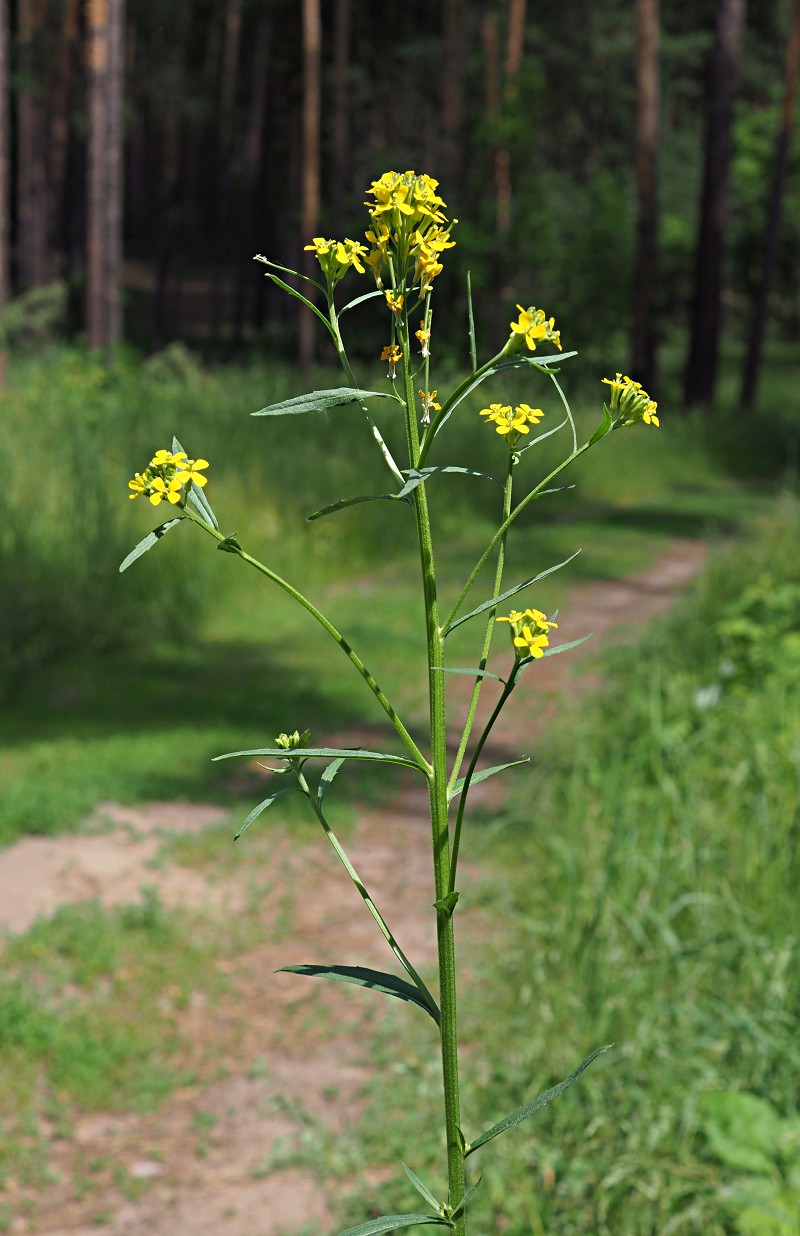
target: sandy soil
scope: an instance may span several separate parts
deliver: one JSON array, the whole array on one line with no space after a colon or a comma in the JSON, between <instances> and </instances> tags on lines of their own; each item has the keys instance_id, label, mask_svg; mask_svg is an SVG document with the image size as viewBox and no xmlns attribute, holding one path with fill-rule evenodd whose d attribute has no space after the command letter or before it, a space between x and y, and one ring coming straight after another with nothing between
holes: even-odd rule
<instances>
[{"instance_id":1,"label":"sandy soil","mask_svg":"<svg viewBox=\"0 0 800 1236\"><path fill-rule=\"evenodd\" d=\"M114 1236L279 1236L331 1231L319 1183L295 1169L269 1170L269 1154L298 1128L291 1111L301 1109L334 1130L354 1118L369 1078L363 1046L374 1001L332 984L317 984L273 971L288 960L391 966L391 959L369 916L348 897L336 857L321 837L316 844L276 843L257 912L266 942L228 964L229 997L215 1006L198 993L181 1016L182 1031L199 1050L218 1047L227 1064L205 1082L177 1090L154 1115L103 1113L78 1118L69 1137L53 1137L50 1147L51 1178L35 1191L11 1188L0 1200L13 1206L10 1232L62 1236L104 1231ZM165 904L241 909L242 877L208 880L190 868L153 862L167 837L217 826L227 814L217 808L191 803L153 803L133 809L102 802L85 836L27 838L0 852L0 929L17 934L61 905L98 895L106 904L136 900L143 885L155 886ZM422 969L436 960L431 897L426 793L410 783L389 806L357 821L347 850L411 957ZM606 643L664 611L702 565L706 547L697 541L679 540L648 570L625 580L574 588L563 611L558 637L566 641L592 631ZM494 735L489 761L518 754L527 699L520 689ZM598 638L569 657L555 657L535 668L554 708L560 686ZM491 802L501 793L498 778L475 789ZM313 877L314 899L297 895L301 868L306 889ZM86 1186L94 1162L107 1164ZM469 908L460 920L471 930Z\"/></svg>"}]
</instances>

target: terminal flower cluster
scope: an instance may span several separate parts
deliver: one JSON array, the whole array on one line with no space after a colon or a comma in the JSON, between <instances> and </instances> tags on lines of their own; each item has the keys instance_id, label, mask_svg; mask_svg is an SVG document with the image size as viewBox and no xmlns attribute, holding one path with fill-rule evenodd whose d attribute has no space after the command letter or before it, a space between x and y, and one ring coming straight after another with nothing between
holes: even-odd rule
<instances>
[{"instance_id":1,"label":"terminal flower cluster","mask_svg":"<svg viewBox=\"0 0 800 1236\"><path fill-rule=\"evenodd\" d=\"M657 415L657 402L652 400L641 384L617 372L614 379L602 379L602 382L611 387L611 398L610 411L620 413L613 424L615 428L642 422L659 427L659 419Z\"/></svg>"},{"instance_id":2,"label":"terminal flower cluster","mask_svg":"<svg viewBox=\"0 0 800 1236\"><path fill-rule=\"evenodd\" d=\"M557 628L558 624L547 619L541 611L534 609L527 609L523 611L512 610L508 616L498 617L496 622L509 622L517 659L529 656L535 659L541 658L549 644L548 634L550 629Z\"/></svg>"},{"instance_id":3,"label":"terminal flower cluster","mask_svg":"<svg viewBox=\"0 0 800 1236\"><path fill-rule=\"evenodd\" d=\"M349 238L340 241L318 237L314 237L311 244L305 246L305 250L314 251L331 290L340 281L351 267L361 274L365 273L366 246Z\"/></svg>"},{"instance_id":4,"label":"terminal flower cluster","mask_svg":"<svg viewBox=\"0 0 800 1236\"><path fill-rule=\"evenodd\" d=\"M505 351L517 351L524 345L531 351L535 351L539 343L546 342L554 343L558 350L562 350L560 331L554 329L555 323L554 317L547 317L545 311L532 306L526 309L518 304L519 316L516 322L510 323L511 335Z\"/></svg>"},{"instance_id":5,"label":"terminal flower cluster","mask_svg":"<svg viewBox=\"0 0 800 1236\"><path fill-rule=\"evenodd\" d=\"M174 453L163 448L155 453L144 473L136 473L134 477L128 484L130 491L129 497L131 500L144 495L155 506L165 499L171 504L175 505L181 502L186 484L192 483L201 488L206 485L208 478L202 472L209 467L209 461L203 459L189 460L185 452Z\"/></svg>"},{"instance_id":6,"label":"terminal flower cluster","mask_svg":"<svg viewBox=\"0 0 800 1236\"><path fill-rule=\"evenodd\" d=\"M480 411L479 415L487 418L487 423L494 423L496 427L496 432L504 437L509 449L513 449L517 442L520 435L529 433L529 424L537 425L544 415L543 409L537 408L531 408L527 403L521 403L512 409L511 405L502 405L497 402Z\"/></svg>"}]
</instances>

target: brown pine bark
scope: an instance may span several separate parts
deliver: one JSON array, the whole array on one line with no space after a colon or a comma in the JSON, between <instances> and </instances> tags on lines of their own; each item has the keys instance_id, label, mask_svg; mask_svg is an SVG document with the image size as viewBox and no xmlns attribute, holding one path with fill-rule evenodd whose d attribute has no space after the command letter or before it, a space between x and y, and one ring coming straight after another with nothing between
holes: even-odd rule
<instances>
[{"instance_id":1,"label":"brown pine bark","mask_svg":"<svg viewBox=\"0 0 800 1236\"><path fill-rule=\"evenodd\" d=\"M655 343L654 298L656 281L658 216L657 199L657 172L659 133L659 0L635 0L636 34L636 158L638 209L633 287L633 316L631 346L631 371L646 389L651 389L655 381Z\"/></svg>"},{"instance_id":2,"label":"brown pine bark","mask_svg":"<svg viewBox=\"0 0 800 1236\"><path fill-rule=\"evenodd\" d=\"M464 0L442 0L443 58L441 122L442 126L442 163L441 174L445 198L456 200L459 193L459 175L462 157L461 138L464 115L464 76L467 54L466 6Z\"/></svg>"},{"instance_id":3,"label":"brown pine bark","mask_svg":"<svg viewBox=\"0 0 800 1236\"><path fill-rule=\"evenodd\" d=\"M301 236L303 245L309 241L317 230L319 215L320 183L321 56L321 17L319 0L303 0L302 17L303 47L303 99L301 197ZM310 310L300 307L298 348L300 365L305 369L313 364L315 349L315 322ZM307 252L304 256L306 273L313 273L314 267L313 254Z\"/></svg>"},{"instance_id":4,"label":"brown pine bark","mask_svg":"<svg viewBox=\"0 0 800 1236\"><path fill-rule=\"evenodd\" d=\"M725 236L728 217L728 188L732 141L733 108L745 28L746 0L718 0L714 44L710 69L703 185L696 251L693 301L691 317L690 346L684 382L684 396L687 406L711 402L715 393L721 325L721 294Z\"/></svg>"},{"instance_id":5,"label":"brown pine bark","mask_svg":"<svg viewBox=\"0 0 800 1236\"><path fill-rule=\"evenodd\" d=\"M794 0L791 31L786 53L784 75L784 97L773 165L772 179L765 228L761 275L754 303L743 372L740 405L743 412L755 404L761 365L764 337L769 308L769 298L781 225L783 198L787 176L796 91L800 67L800 0Z\"/></svg>"},{"instance_id":6,"label":"brown pine bark","mask_svg":"<svg viewBox=\"0 0 800 1236\"><path fill-rule=\"evenodd\" d=\"M352 9L351 0L335 0L333 42L333 102L331 127L332 203L337 223L345 208L345 199L348 176L349 134L349 90L350 46L352 22Z\"/></svg>"},{"instance_id":7,"label":"brown pine bark","mask_svg":"<svg viewBox=\"0 0 800 1236\"><path fill-rule=\"evenodd\" d=\"M48 189L49 209L48 229L51 254L56 255L66 239L62 221L66 215L66 179L70 132L70 111L79 27L80 0L63 0L58 42L53 54L53 82L49 129Z\"/></svg>"},{"instance_id":8,"label":"brown pine bark","mask_svg":"<svg viewBox=\"0 0 800 1236\"><path fill-rule=\"evenodd\" d=\"M48 242L48 210L46 118L41 55L46 14L46 0L19 0L17 12L19 60L21 79L17 109L17 279L20 289L24 290L47 283L50 277Z\"/></svg>"},{"instance_id":9,"label":"brown pine bark","mask_svg":"<svg viewBox=\"0 0 800 1236\"><path fill-rule=\"evenodd\" d=\"M87 0L87 60L89 104L88 216L87 221L87 336L90 347L108 350L122 339L122 186L123 143L122 120L124 49L124 0Z\"/></svg>"},{"instance_id":10,"label":"brown pine bark","mask_svg":"<svg viewBox=\"0 0 800 1236\"><path fill-rule=\"evenodd\" d=\"M10 296L10 212L9 107L8 89L9 73L9 49L7 0L0 0L0 315L2 315ZM0 328L0 394L5 386L6 362L6 350L4 334Z\"/></svg>"},{"instance_id":11,"label":"brown pine bark","mask_svg":"<svg viewBox=\"0 0 800 1236\"><path fill-rule=\"evenodd\" d=\"M517 78L522 61L524 46L524 34L527 0L509 0L509 12L504 73L504 102L507 106L513 104L517 91ZM510 151L504 144L497 148L495 159L495 177L498 233L502 243L510 228L512 192Z\"/></svg>"}]
</instances>

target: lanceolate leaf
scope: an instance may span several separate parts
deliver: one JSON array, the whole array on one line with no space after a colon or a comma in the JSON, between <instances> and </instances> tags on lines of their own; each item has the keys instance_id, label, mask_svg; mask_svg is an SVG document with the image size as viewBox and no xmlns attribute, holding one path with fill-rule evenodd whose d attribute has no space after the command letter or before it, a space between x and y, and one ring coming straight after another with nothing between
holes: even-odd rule
<instances>
[{"instance_id":1,"label":"lanceolate leaf","mask_svg":"<svg viewBox=\"0 0 800 1236\"><path fill-rule=\"evenodd\" d=\"M295 415L322 411L375 397L392 397L386 392L367 391L356 388L336 388L306 394L268 406L250 415L257 416L274 416Z\"/></svg>"},{"instance_id":2,"label":"lanceolate leaf","mask_svg":"<svg viewBox=\"0 0 800 1236\"><path fill-rule=\"evenodd\" d=\"M408 1214L404 1215L382 1216L341 1232L338 1236L379 1236L383 1233L392 1232L399 1228L415 1226L432 1225L453 1226L446 1220L438 1216L422 1214Z\"/></svg>"},{"instance_id":3,"label":"lanceolate leaf","mask_svg":"<svg viewBox=\"0 0 800 1236\"><path fill-rule=\"evenodd\" d=\"M349 302L340 310L337 316L340 317L344 313L356 307L367 300L377 297L385 298L385 292L377 288L376 290L362 295Z\"/></svg>"},{"instance_id":4,"label":"lanceolate leaf","mask_svg":"<svg viewBox=\"0 0 800 1236\"><path fill-rule=\"evenodd\" d=\"M334 760L326 767L321 776L317 792L317 805L321 807L333 781L345 761L341 758Z\"/></svg>"},{"instance_id":5,"label":"lanceolate leaf","mask_svg":"<svg viewBox=\"0 0 800 1236\"><path fill-rule=\"evenodd\" d=\"M503 678L491 672L477 668L459 667L438 667L432 667L432 669L442 672L481 678L490 678L505 683Z\"/></svg>"},{"instance_id":6,"label":"lanceolate leaf","mask_svg":"<svg viewBox=\"0 0 800 1236\"><path fill-rule=\"evenodd\" d=\"M518 449L515 448L516 453L520 455L548 437L554 434L564 427L568 422L568 418L564 418L558 425L539 435Z\"/></svg>"},{"instance_id":7,"label":"lanceolate leaf","mask_svg":"<svg viewBox=\"0 0 800 1236\"><path fill-rule=\"evenodd\" d=\"M243 833L249 826L259 815L276 801L288 793L296 791L297 787L293 784L281 789L269 796L255 807L249 814L235 835L233 840L238 840Z\"/></svg>"},{"instance_id":8,"label":"lanceolate leaf","mask_svg":"<svg viewBox=\"0 0 800 1236\"><path fill-rule=\"evenodd\" d=\"M264 756L283 759L290 757L294 759L320 758L361 760L393 763L417 769L421 767L410 757L376 752L358 748L349 749L327 748L297 748L289 750L282 748L262 748L230 752L212 758L216 761L229 758Z\"/></svg>"},{"instance_id":9,"label":"lanceolate leaf","mask_svg":"<svg viewBox=\"0 0 800 1236\"><path fill-rule=\"evenodd\" d=\"M482 472L459 466L438 466L417 471L413 469L406 472L408 479L400 491L394 494L367 495L346 499L342 499L319 510L306 517L308 522L354 505L372 501L385 500L391 501L402 500L407 501L414 490L431 476L440 473L458 473L481 477L498 483L494 477Z\"/></svg>"},{"instance_id":10,"label":"lanceolate leaf","mask_svg":"<svg viewBox=\"0 0 800 1236\"><path fill-rule=\"evenodd\" d=\"M488 778L509 768L525 764L530 762L530 757L526 757L507 763L482 770L474 774L470 780L470 787ZM464 787L465 782L465 778L459 778L456 782L449 796L448 801L451 801L461 793Z\"/></svg>"},{"instance_id":11,"label":"lanceolate leaf","mask_svg":"<svg viewBox=\"0 0 800 1236\"><path fill-rule=\"evenodd\" d=\"M342 499L316 511L306 517L306 521L310 522L327 515L362 503L385 500L390 501L400 498L405 498L405 494L383 494L379 495L371 495L359 496L347 499Z\"/></svg>"},{"instance_id":12,"label":"lanceolate leaf","mask_svg":"<svg viewBox=\"0 0 800 1236\"><path fill-rule=\"evenodd\" d=\"M607 1044L595 1050L565 1079L553 1087L543 1092L530 1103L519 1108L497 1124L487 1130L465 1148L465 1157L508 1129L517 1125L551 1102L572 1085L593 1060L610 1049L614 1044Z\"/></svg>"},{"instance_id":13,"label":"lanceolate leaf","mask_svg":"<svg viewBox=\"0 0 800 1236\"><path fill-rule=\"evenodd\" d=\"M466 1207L467 1203L477 1190L482 1180L482 1174L467 1192L460 1202L454 1207L451 1213L451 1219L459 1218L458 1217Z\"/></svg>"},{"instance_id":14,"label":"lanceolate leaf","mask_svg":"<svg viewBox=\"0 0 800 1236\"><path fill-rule=\"evenodd\" d=\"M403 1170L413 1186L422 1197L432 1206L439 1210L440 1204L414 1172L404 1162Z\"/></svg>"},{"instance_id":15,"label":"lanceolate leaf","mask_svg":"<svg viewBox=\"0 0 800 1236\"><path fill-rule=\"evenodd\" d=\"M565 566L577 556L580 550L567 559L526 580L484 603L460 618L455 619L447 628L445 635L449 634L455 628L482 613L501 604L506 600L538 581Z\"/></svg>"},{"instance_id":16,"label":"lanceolate leaf","mask_svg":"<svg viewBox=\"0 0 800 1236\"><path fill-rule=\"evenodd\" d=\"M404 471L409 480L396 497L401 498L406 496L431 476L444 473L469 475L488 479L497 484L501 483L494 477L484 472L460 466L436 466L419 470L413 469Z\"/></svg>"},{"instance_id":17,"label":"lanceolate leaf","mask_svg":"<svg viewBox=\"0 0 800 1236\"><path fill-rule=\"evenodd\" d=\"M127 556L120 565L119 571L123 572L135 561L150 549L170 530L182 522L182 516L167 521L147 535Z\"/></svg>"},{"instance_id":18,"label":"lanceolate leaf","mask_svg":"<svg viewBox=\"0 0 800 1236\"><path fill-rule=\"evenodd\" d=\"M600 424L589 440L589 445L594 444L607 434L611 430L613 423L613 419L607 406L604 403L603 410L603 418Z\"/></svg>"},{"instance_id":19,"label":"lanceolate leaf","mask_svg":"<svg viewBox=\"0 0 800 1236\"><path fill-rule=\"evenodd\" d=\"M544 650L542 659L568 651L587 642L592 636L592 632L588 635L564 644L553 647L549 647Z\"/></svg>"},{"instance_id":20,"label":"lanceolate leaf","mask_svg":"<svg viewBox=\"0 0 800 1236\"><path fill-rule=\"evenodd\" d=\"M416 987L399 977L387 972L382 972L363 967L315 965L282 966L278 972L284 972L326 978L372 989L417 1005L435 1020L432 1009L425 1003Z\"/></svg>"},{"instance_id":21,"label":"lanceolate leaf","mask_svg":"<svg viewBox=\"0 0 800 1236\"><path fill-rule=\"evenodd\" d=\"M219 525L215 515L204 493L202 488L190 482L187 492L187 501L191 503L202 519L213 527L218 529ZM188 455L184 450L177 438L173 437L172 450L173 454L181 452Z\"/></svg>"}]
</instances>

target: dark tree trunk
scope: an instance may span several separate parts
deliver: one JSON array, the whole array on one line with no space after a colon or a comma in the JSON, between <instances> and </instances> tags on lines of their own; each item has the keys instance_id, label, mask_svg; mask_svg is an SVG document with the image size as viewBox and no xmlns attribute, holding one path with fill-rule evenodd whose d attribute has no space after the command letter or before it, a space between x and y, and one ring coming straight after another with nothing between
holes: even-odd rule
<instances>
[{"instance_id":1,"label":"dark tree trunk","mask_svg":"<svg viewBox=\"0 0 800 1236\"><path fill-rule=\"evenodd\" d=\"M351 0L335 0L333 48L333 101L331 130L332 204L337 228L339 228L346 209L349 161L349 107L350 47L352 23L352 9Z\"/></svg>"},{"instance_id":2,"label":"dark tree trunk","mask_svg":"<svg viewBox=\"0 0 800 1236\"><path fill-rule=\"evenodd\" d=\"M467 45L465 0L443 0L442 10L443 36L442 107L441 115L442 129L442 166L441 171L443 195L446 200L457 200L459 193L459 174L462 158L462 131L464 112L464 77Z\"/></svg>"},{"instance_id":3,"label":"dark tree trunk","mask_svg":"<svg viewBox=\"0 0 800 1236\"><path fill-rule=\"evenodd\" d=\"M46 114L44 92L44 75L41 62L46 11L45 0L20 0L18 7L18 30L19 66L22 76L17 108L17 279L20 289L24 290L47 283L50 277L48 242Z\"/></svg>"},{"instance_id":4,"label":"dark tree trunk","mask_svg":"<svg viewBox=\"0 0 800 1236\"><path fill-rule=\"evenodd\" d=\"M9 113L8 82L9 78L9 49L7 0L0 0L0 316L4 311L10 296L10 206ZM4 334L0 329L0 393L4 390L6 369L6 350Z\"/></svg>"},{"instance_id":5,"label":"dark tree trunk","mask_svg":"<svg viewBox=\"0 0 800 1236\"><path fill-rule=\"evenodd\" d=\"M80 10L79 0L63 0L59 37L54 56L52 103L49 126L49 218L48 223L50 252L58 257L59 274L63 273L63 256L68 247L68 232L65 222L67 218L67 169L70 134L70 108L77 54Z\"/></svg>"},{"instance_id":6,"label":"dark tree trunk","mask_svg":"<svg viewBox=\"0 0 800 1236\"><path fill-rule=\"evenodd\" d=\"M760 280L755 299L743 372L740 406L743 412L755 403L761 364L764 336L768 314L769 298L781 224L783 198L787 175L797 82L800 71L800 0L794 0L791 32L786 54L784 80L784 96L779 134L777 138L766 223Z\"/></svg>"},{"instance_id":7,"label":"dark tree trunk","mask_svg":"<svg viewBox=\"0 0 800 1236\"><path fill-rule=\"evenodd\" d=\"M309 242L318 228L320 187L321 52L321 20L319 0L303 0L302 18L303 26L303 102L301 239L303 244ZM313 364L315 349L315 320L310 311L301 306L298 346L300 364L305 370ZM304 254L305 273L314 273L314 256L311 252Z\"/></svg>"},{"instance_id":8,"label":"dark tree trunk","mask_svg":"<svg viewBox=\"0 0 800 1236\"><path fill-rule=\"evenodd\" d=\"M87 252L87 334L90 347L108 350L120 342L122 337L122 311L121 288L122 267L123 149L122 114L124 67L124 0L87 0L87 49L89 104L89 142Z\"/></svg>"},{"instance_id":9,"label":"dark tree trunk","mask_svg":"<svg viewBox=\"0 0 800 1236\"><path fill-rule=\"evenodd\" d=\"M733 110L745 26L746 0L718 0L715 37L710 70L703 186L695 263L694 294L691 319L690 346L684 385L685 402L688 406L712 402L716 386L721 318L721 296L724 247L728 215L728 192Z\"/></svg>"},{"instance_id":10,"label":"dark tree trunk","mask_svg":"<svg viewBox=\"0 0 800 1236\"><path fill-rule=\"evenodd\" d=\"M244 184L240 212L241 226L236 257L236 278L233 337L236 344L241 341L249 303L254 299L248 292L256 287L255 280L258 272L253 263L253 256L260 246L261 238L255 235L255 221L261 217L263 204L260 195L263 174L267 104L272 36L271 22L266 18L261 18L257 27L251 67L251 87L244 150Z\"/></svg>"},{"instance_id":11,"label":"dark tree trunk","mask_svg":"<svg viewBox=\"0 0 800 1236\"><path fill-rule=\"evenodd\" d=\"M633 316L631 346L631 371L647 390L655 384L655 348L654 297L656 281L658 216L657 203L657 172L659 129L659 0L635 0L637 45L636 66L636 135L638 210L633 288Z\"/></svg>"}]
</instances>

